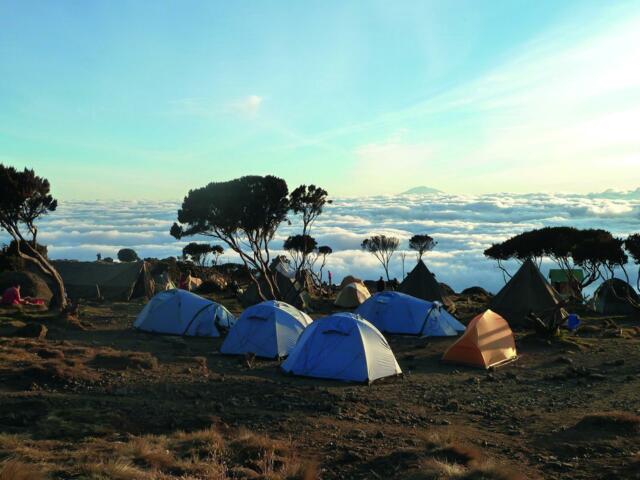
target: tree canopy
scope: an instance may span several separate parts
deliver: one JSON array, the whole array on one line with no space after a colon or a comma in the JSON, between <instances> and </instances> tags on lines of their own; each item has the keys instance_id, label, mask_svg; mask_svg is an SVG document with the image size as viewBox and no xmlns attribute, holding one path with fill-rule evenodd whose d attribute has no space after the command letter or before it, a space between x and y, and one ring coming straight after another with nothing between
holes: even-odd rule
<instances>
[{"instance_id":1,"label":"tree canopy","mask_svg":"<svg viewBox=\"0 0 640 480\"><path fill-rule=\"evenodd\" d=\"M565 273L578 292L593 283L600 278L608 278L613 276L613 271L617 268L624 268L628 258L623 249L624 241L613 236L610 232L600 229L581 229L562 227L547 227L524 232L499 243L493 245L484 252L485 256L496 260L500 268L505 272L502 262L513 259L523 261L530 258L538 263L545 257L552 259ZM584 278L581 282L576 279L573 273L575 266L582 268L585 274Z\"/></svg>"},{"instance_id":2,"label":"tree canopy","mask_svg":"<svg viewBox=\"0 0 640 480\"><path fill-rule=\"evenodd\" d=\"M283 179L273 176L246 176L236 179L223 182L213 182L201 188L190 190L178 212L178 222L174 223L170 233L177 239L195 235L202 235L218 239L239 255L244 264L248 267L252 280L258 289L259 295L263 298L268 298L252 271L258 271L265 280L273 298L280 298L274 273L269 270L270 258L269 244L280 224L287 219L287 214L290 209L287 184Z\"/></svg>"},{"instance_id":3,"label":"tree canopy","mask_svg":"<svg viewBox=\"0 0 640 480\"><path fill-rule=\"evenodd\" d=\"M389 264L392 257L399 245L399 238L382 235L374 235L364 240L361 245L362 249L374 255L381 263L384 269L388 281L390 281L389 270Z\"/></svg>"},{"instance_id":4,"label":"tree canopy","mask_svg":"<svg viewBox=\"0 0 640 480\"><path fill-rule=\"evenodd\" d=\"M135 262L140 260L138 255L136 251L130 248L122 248L117 253L117 257L120 262Z\"/></svg>"},{"instance_id":5,"label":"tree canopy","mask_svg":"<svg viewBox=\"0 0 640 480\"><path fill-rule=\"evenodd\" d=\"M427 234L416 234L411 237L409 241L409 247L413 250L418 251L418 260L422 259L423 255L427 252L433 250L437 244L437 243L432 237Z\"/></svg>"},{"instance_id":6,"label":"tree canopy","mask_svg":"<svg viewBox=\"0 0 640 480\"><path fill-rule=\"evenodd\" d=\"M184 247L182 251L184 256L189 258L194 262L200 266L205 266L209 255L214 255L213 265L217 265L217 260L224 252L224 248L219 245L213 245L202 243L191 242Z\"/></svg>"}]
</instances>

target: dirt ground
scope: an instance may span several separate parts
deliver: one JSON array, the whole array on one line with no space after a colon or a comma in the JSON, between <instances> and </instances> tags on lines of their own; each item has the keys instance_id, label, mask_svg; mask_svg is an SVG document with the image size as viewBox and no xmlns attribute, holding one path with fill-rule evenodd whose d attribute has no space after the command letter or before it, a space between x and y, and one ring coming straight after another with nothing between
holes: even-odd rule
<instances>
[{"instance_id":1,"label":"dirt ground","mask_svg":"<svg viewBox=\"0 0 640 480\"><path fill-rule=\"evenodd\" d=\"M583 325L577 334L548 341L524 334L517 334L518 361L491 372L440 363L441 354L455 340L394 336L388 338L405 376L365 385L298 378L282 374L276 361L253 361L217 353L222 340L171 337L136 332L130 327L144 302L88 304L81 306L80 325L70 325L43 312L0 310L0 479L224 479L228 478L375 479L640 479L640 318L603 318L583 313ZM468 298L458 299L459 314L464 324L485 306ZM237 315L241 309L234 299L214 297ZM318 311L331 311L329 300Z\"/></svg>"}]
</instances>

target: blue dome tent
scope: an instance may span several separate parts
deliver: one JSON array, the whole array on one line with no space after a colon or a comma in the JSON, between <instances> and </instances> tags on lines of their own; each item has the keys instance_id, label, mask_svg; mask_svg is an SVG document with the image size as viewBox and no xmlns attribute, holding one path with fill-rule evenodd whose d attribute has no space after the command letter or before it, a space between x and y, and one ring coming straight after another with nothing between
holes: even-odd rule
<instances>
[{"instance_id":1,"label":"blue dome tent","mask_svg":"<svg viewBox=\"0 0 640 480\"><path fill-rule=\"evenodd\" d=\"M351 313L338 313L315 321L304 330L296 345L282 365L283 371L297 375L339 380L343 381L370 382L380 378L398 375L402 373L393 353L383 335L370 323L358 316Z\"/></svg>"},{"instance_id":2,"label":"blue dome tent","mask_svg":"<svg viewBox=\"0 0 640 480\"><path fill-rule=\"evenodd\" d=\"M385 291L372 296L356 309L355 313L366 319L383 332L394 334L404 334L430 336L453 336L465 331L465 326L447 312L441 303L422 300L399 292Z\"/></svg>"},{"instance_id":3,"label":"blue dome tent","mask_svg":"<svg viewBox=\"0 0 640 480\"><path fill-rule=\"evenodd\" d=\"M287 356L296 343L300 335L306 327L312 323L312 318L287 303L272 300L262 302L245 310L227 336L221 347L221 354L243 354L252 353L259 357L274 358Z\"/></svg>"},{"instance_id":4,"label":"blue dome tent","mask_svg":"<svg viewBox=\"0 0 640 480\"><path fill-rule=\"evenodd\" d=\"M229 329L235 322L235 317L222 306L214 302L184 290L174 289L161 292L154 296L145 306L134 323L134 328L148 332L187 336L220 337L220 328Z\"/></svg>"}]
</instances>

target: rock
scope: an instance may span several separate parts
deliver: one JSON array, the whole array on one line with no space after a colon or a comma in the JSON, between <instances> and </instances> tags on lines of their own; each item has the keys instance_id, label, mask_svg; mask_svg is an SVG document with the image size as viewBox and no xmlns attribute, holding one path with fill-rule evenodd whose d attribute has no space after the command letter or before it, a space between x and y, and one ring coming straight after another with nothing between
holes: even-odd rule
<instances>
[{"instance_id":1,"label":"rock","mask_svg":"<svg viewBox=\"0 0 640 480\"><path fill-rule=\"evenodd\" d=\"M29 338L34 338L43 339L47 336L48 330L45 326L39 323L27 323L26 325L18 329L13 336Z\"/></svg>"},{"instance_id":2,"label":"rock","mask_svg":"<svg viewBox=\"0 0 640 480\"><path fill-rule=\"evenodd\" d=\"M572 365L573 365L574 361L570 358L566 356L561 356L556 359L556 362L561 363Z\"/></svg>"}]
</instances>

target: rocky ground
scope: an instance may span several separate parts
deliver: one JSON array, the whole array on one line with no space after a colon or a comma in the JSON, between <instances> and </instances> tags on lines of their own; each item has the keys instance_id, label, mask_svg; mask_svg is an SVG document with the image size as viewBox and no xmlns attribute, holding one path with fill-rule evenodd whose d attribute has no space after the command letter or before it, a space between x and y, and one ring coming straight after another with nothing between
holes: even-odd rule
<instances>
[{"instance_id":1,"label":"rocky ground","mask_svg":"<svg viewBox=\"0 0 640 480\"><path fill-rule=\"evenodd\" d=\"M70 324L41 312L0 310L0 479L224 479L228 478L375 479L549 479L640 478L640 318L602 318L587 314L579 334L547 341L525 334L517 334L518 360L492 372L441 364L439 359L452 340L395 336L388 339L406 376L385 380L369 386L283 376L276 361L253 361L217 354L221 341L153 335L132 331L131 326L143 302L123 303L88 304L81 307L79 324ZM458 312L465 323L485 306L475 298L458 298ZM215 298L237 314L241 308L233 298ZM317 311L330 311L330 302L324 302Z\"/></svg>"}]
</instances>

